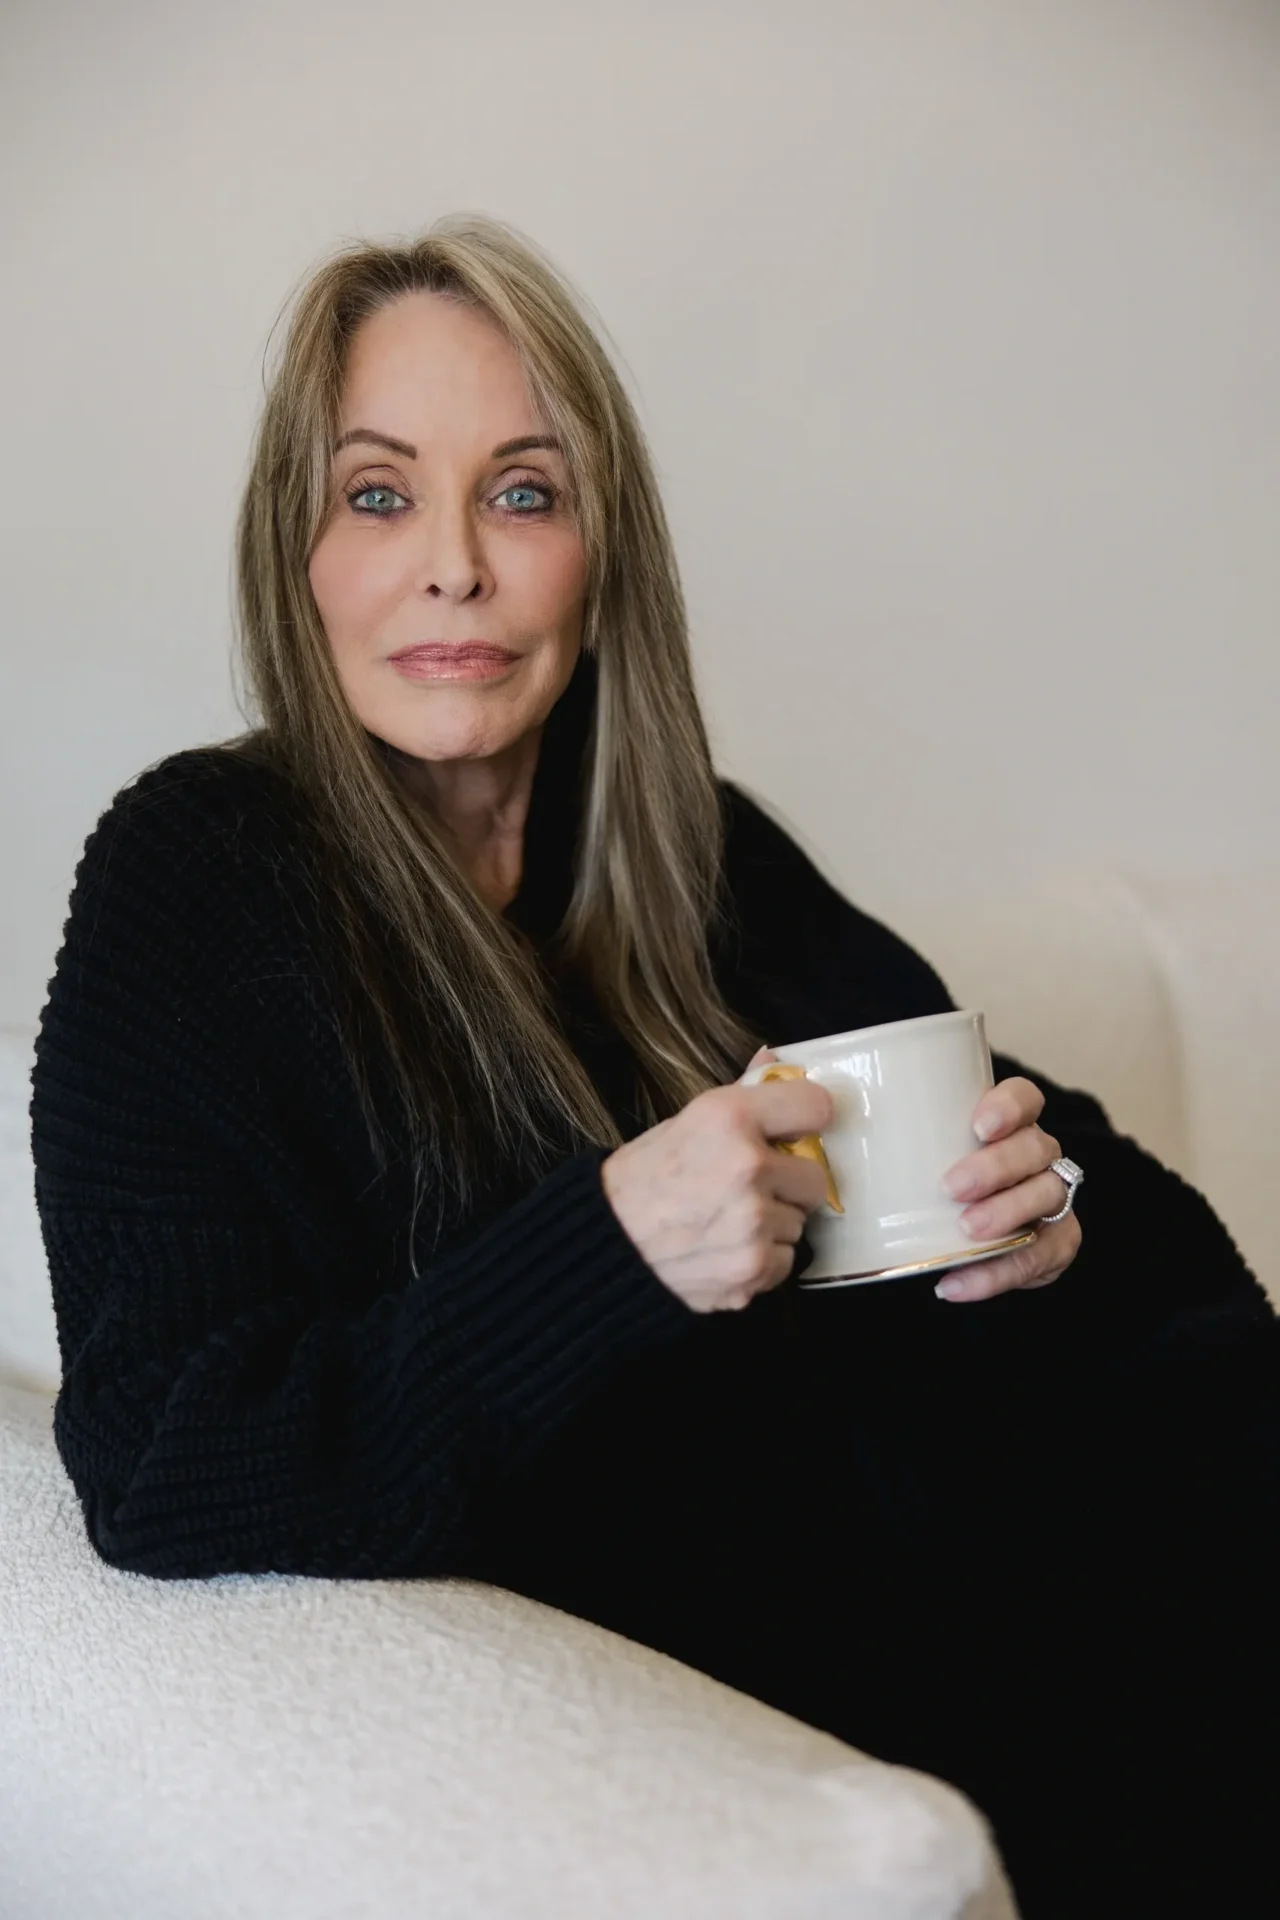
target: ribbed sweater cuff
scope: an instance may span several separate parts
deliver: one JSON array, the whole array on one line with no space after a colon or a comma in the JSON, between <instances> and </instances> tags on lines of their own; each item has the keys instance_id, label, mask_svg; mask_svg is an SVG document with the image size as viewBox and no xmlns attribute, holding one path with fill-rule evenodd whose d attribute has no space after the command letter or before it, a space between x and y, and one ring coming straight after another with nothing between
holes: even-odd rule
<instances>
[{"instance_id":1,"label":"ribbed sweater cuff","mask_svg":"<svg viewBox=\"0 0 1280 1920\"><path fill-rule=\"evenodd\" d=\"M591 1148L565 1161L464 1249L445 1258L430 1275L430 1339L454 1348L456 1376L470 1374L470 1392L523 1427L536 1430L552 1426L586 1397L617 1355L686 1332L698 1316L656 1276L621 1226L604 1191L600 1169L608 1149Z\"/></svg>"}]
</instances>

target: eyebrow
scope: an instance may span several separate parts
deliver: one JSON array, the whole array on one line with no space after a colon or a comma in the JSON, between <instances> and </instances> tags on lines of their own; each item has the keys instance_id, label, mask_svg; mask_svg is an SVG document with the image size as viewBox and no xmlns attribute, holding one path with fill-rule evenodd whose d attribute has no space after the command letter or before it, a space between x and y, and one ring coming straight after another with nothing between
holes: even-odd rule
<instances>
[{"instance_id":1,"label":"eyebrow","mask_svg":"<svg viewBox=\"0 0 1280 1920\"><path fill-rule=\"evenodd\" d=\"M370 429L354 428L344 433L336 440L333 450L335 454L351 443L360 442L381 446L410 459L417 459L417 448L406 442Z\"/></svg>"},{"instance_id":2,"label":"eyebrow","mask_svg":"<svg viewBox=\"0 0 1280 1920\"><path fill-rule=\"evenodd\" d=\"M347 446L357 442L380 446L409 459L418 458L418 449L409 443L371 429L355 428L342 434L335 443L333 450L335 454ZM530 435L506 441L494 448L491 457L497 459L536 449L563 452L563 447L557 437L546 435Z\"/></svg>"},{"instance_id":3,"label":"eyebrow","mask_svg":"<svg viewBox=\"0 0 1280 1920\"><path fill-rule=\"evenodd\" d=\"M556 437L548 435L531 435L504 442L493 449L492 458L502 458L526 451L542 449L563 452L562 444Z\"/></svg>"}]
</instances>

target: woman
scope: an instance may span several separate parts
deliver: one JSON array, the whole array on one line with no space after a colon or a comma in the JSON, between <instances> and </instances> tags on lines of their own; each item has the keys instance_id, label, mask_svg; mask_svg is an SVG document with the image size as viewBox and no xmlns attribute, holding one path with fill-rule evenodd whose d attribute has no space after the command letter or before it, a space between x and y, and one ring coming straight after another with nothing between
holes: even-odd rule
<instances>
[{"instance_id":1,"label":"woman","mask_svg":"<svg viewBox=\"0 0 1280 1920\"><path fill-rule=\"evenodd\" d=\"M1256 1901L1259 1760L1245 1708L1266 1647L1260 1546L1276 1484L1275 1315L1205 1202L1109 1126L1098 1105L1002 1062L952 1182L980 1239L1062 1212L1061 1153L1087 1168L1078 1222L1069 1209L1025 1250L929 1283L810 1294L788 1289L823 1175L778 1145L829 1120L828 1095L810 1084L733 1085L759 1046L948 1008L938 976L897 938L845 902L759 806L714 775L693 685L678 579L646 449L617 377L563 285L535 252L493 223L452 221L412 246L351 248L305 287L267 400L238 530L244 663L262 722L233 743L171 755L120 792L87 841L39 1034L32 1111L38 1197L65 1362L55 1432L96 1550L110 1564L165 1578L268 1570L364 1577L470 1573L514 1586L654 1644L874 1752L957 1780L992 1818L1027 1916L1180 1911L1237 1870Z\"/></svg>"}]
</instances>

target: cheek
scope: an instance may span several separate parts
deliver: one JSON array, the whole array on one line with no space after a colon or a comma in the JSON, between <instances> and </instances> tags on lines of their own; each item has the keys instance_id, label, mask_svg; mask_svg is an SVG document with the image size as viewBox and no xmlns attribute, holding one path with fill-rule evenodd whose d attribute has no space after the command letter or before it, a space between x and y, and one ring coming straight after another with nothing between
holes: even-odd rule
<instances>
[{"instance_id":1,"label":"cheek","mask_svg":"<svg viewBox=\"0 0 1280 1920\"><path fill-rule=\"evenodd\" d=\"M309 581L324 627L333 643L366 631L398 589L401 569L394 554L382 543L352 539L348 529L340 525L326 532L314 548L308 568Z\"/></svg>"},{"instance_id":2,"label":"cheek","mask_svg":"<svg viewBox=\"0 0 1280 1920\"><path fill-rule=\"evenodd\" d=\"M580 540L572 533L550 535L545 529L540 539L512 540L502 560L500 582L514 601L518 600L527 623L544 629L576 631L580 623L586 588L586 560Z\"/></svg>"}]
</instances>

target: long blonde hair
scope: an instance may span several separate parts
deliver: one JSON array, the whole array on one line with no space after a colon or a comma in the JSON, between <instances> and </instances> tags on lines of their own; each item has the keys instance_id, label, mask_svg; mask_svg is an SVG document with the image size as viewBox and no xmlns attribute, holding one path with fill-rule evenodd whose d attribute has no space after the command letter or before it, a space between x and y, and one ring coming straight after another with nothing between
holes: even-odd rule
<instances>
[{"instance_id":1,"label":"long blonde hair","mask_svg":"<svg viewBox=\"0 0 1280 1920\"><path fill-rule=\"evenodd\" d=\"M240 665L261 724L229 746L283 768L316 828L316 892L330 919L343 1038L376 1156L386 1162L366 1066L367 1047L380 1036L415 1142L415 1193L427 1181L462 1204L497 1158L548 1149L555 1139L618 1145L618 1128L559 1026L529 944L476 893L423 804L410 798L345 698L310 588L307 563L331 503L331 461L350 341L362 322L383 304L412 291L435 291L471 303L498 323L520 356L535 406L564 446L589 574L582 645L595 658L598 686L572 898L557 941L637 1057L644 1112L654 1121L741 1069L755 1039L723 1003L712 976L708 938L718 909L723 850L722 812L691 668L685 609L668 529L643 433L620 379L565 281L532 245L496 220L455 215L406 245L354 244L327 261L300 290L266 396L237 530Z\"/></svg>"}]
</instances>

